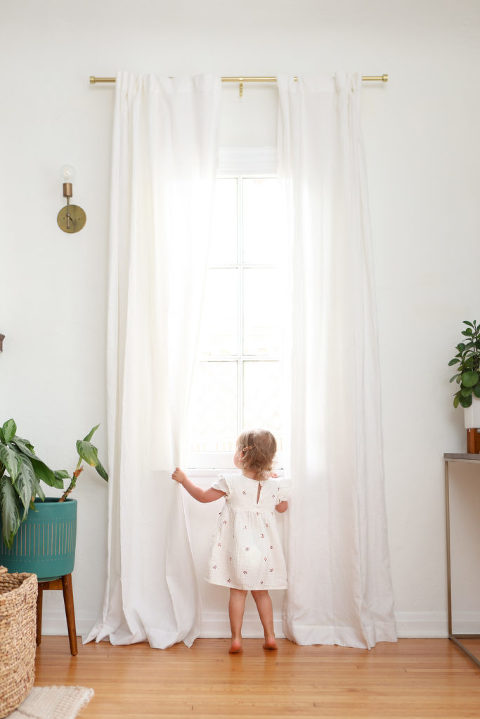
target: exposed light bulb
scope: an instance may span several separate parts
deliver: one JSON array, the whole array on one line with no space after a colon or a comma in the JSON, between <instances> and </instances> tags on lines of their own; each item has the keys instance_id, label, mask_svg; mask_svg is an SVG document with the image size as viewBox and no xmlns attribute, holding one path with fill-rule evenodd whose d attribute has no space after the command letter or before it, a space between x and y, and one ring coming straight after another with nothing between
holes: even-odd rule
<instances>
[{"instance_id":1,"label":"exposed light bulb","mask_svg":"<svg viewBox=\"0 0 480 719\"><path fill-rule=\"evenodd\" d=\"M61 169L61 181L64 183L73 183L74 178L75 174L75 169L70 165L64 165Z\"/></svg>"}]
</instances>

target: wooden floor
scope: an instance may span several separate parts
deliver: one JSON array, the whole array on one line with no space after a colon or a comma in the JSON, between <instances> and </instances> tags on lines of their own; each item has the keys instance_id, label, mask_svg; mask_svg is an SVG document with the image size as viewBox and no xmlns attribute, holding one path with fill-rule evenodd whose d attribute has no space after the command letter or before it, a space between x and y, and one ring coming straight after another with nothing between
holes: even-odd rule
<instances>
[{"instance_id":1,"label":"wooden floor","mask_svg":"<svg viewBox=\"0 0 480 719\"><path fill-rule=\"evenodd\" d=\"M480 717L480 669L447 639L403 639L396 643L382 643L370 651L332 646L298 646L280 639L278 652L264 652L259 639L244 640L244 652L240 655L229 655L227 639L198 639L190 650L181 643L165 651L152 649L146 644L115 647L107 643L80 645L78 657L70 657L67 637L45 637L37 652L36 685L80 685L93 688L96 696L81 714L82 719L181 717L209 718L274 716L280 719L293 717L402 718L447 718Z\"/></svg>"}]
</instances>

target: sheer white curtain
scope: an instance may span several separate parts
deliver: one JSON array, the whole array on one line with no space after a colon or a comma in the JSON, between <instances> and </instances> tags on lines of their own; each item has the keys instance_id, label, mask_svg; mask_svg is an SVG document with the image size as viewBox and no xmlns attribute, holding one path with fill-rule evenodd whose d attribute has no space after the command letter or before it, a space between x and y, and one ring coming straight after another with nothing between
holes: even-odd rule
<instances>
[{"instance_id":1,"label":"sheer white curtain","mask_svg":"<svg viewBox=\"0 0 480 719\"><path fill-rule=\"evenodd\" d=\"M396 641L389 562L384 495L379 372L372 265L369 241L369 217L360 123L361 76L339 74L333 77L279 78L280 114L279 148L281 173L286 183L291 221L291 276L292 288L291 347L291 453L290 470L294 486L289 522L289 583L285 621L285 635L300 644L334 644L369 648L379 641Z\"/></svg>"},{"instance_id":2,"label":"sheer white curtain","mask_svg":"<svg viewBox=\"0 0 480 719\"><path fill-rule=\"evenodd\" d=\"M182 640L189 646L198 634L198 594L183 504L182 488L171 480L171 472L184 458L186 414L195 359L208 250L217 155L221 79L208 76L170 78L122 73L117 77L113 144L107 364L109 467L109 524L107 582L102 616L85 640L109 638L113 644L127 644L147 640L152 647L164 648Z\"/></svg>"}]
</instances>

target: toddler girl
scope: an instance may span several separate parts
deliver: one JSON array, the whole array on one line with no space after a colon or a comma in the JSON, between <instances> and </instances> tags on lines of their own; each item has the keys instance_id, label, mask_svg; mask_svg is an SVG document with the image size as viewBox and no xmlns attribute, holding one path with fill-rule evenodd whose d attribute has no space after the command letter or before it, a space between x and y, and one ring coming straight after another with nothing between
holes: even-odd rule
<instances>
[{"instance_id":1,"label":"toddler girl","mask_svg":"<svg viewBox=\"0 0 480 719\"><path fill-rule=\"evenodd\" d=\"M281 513L286 511L288 507L281 481L271 476L272 464L276 451L275 437L267 430L256 429L244 432L239 436L233 462L242 473L220 475L217 481L206 491L192 483L181 469L177 468L171 477L183 485L192 497L203 503L215 501L225 496L226 501L218 519L217 533L211 555L208 576L209 582L230 588L229 613L232 636L230 654L242 651L241 631L247 591L251 590L263 626L265 638L264 649L277 649L274 632L272 604L268 589L283 589L287 587L286 567L280 539L276 525L275 510Z\"/></svg>"}]
</instances>

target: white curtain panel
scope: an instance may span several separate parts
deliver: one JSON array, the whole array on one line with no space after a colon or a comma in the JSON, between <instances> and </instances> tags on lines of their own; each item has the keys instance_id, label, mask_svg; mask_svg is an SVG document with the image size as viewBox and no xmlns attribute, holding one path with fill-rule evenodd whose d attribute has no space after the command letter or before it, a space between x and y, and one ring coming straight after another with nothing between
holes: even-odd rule
<instances>
[{"instance_id":1,"label":"white curtain panel","mask_svg":"<svg viewBox=\"0 0 480 719\"><path fill-rule=\"evenodd\" d=\"M164 648L182 640L189 646L198 634L199 600L183 503L182 487L171 480L173 468L184 461L186 415L197 348L204 283L206 274L216 167L221 80L210 76L171 78L121 73L117 77L113 141L109 267L107 378L108 386L109 518L107 582L102 617L84 640L109 638L112 644L127 644L147 640L152 647Z\"/></svg>"},{"instance_id":2,"label":"white curtain panel","mask_svg":"<svg viewBox=\"0 0 480 719\"><path fill-rule=\"evenodd\" d=\"M339 74L327 77L279 78L280 113L279 122L280 171L286 185L291 224L291 448L290 469L294 490L290 509L288 559L289 582L284 629L287 637L300 644L333 644L369 648L379 641L396 641L388 550L383 471L379 370L372 263L369 233L369 215L360 122L361 76Z\"/></svg>"}]
</instances>

